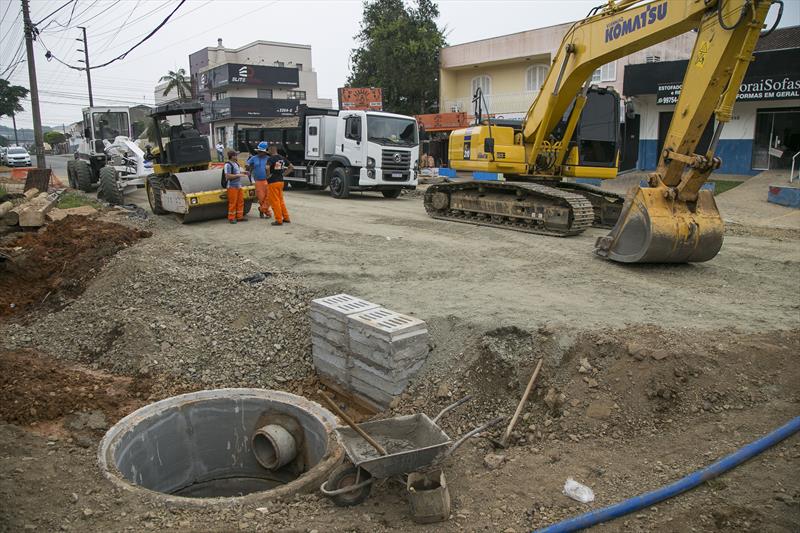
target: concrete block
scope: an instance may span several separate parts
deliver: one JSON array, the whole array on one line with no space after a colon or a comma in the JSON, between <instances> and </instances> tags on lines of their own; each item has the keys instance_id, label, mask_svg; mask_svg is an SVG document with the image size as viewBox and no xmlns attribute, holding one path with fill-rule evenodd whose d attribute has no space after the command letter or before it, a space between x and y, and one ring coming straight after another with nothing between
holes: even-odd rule
<instances>
[{"instance_id":1,"label":"concrete block","mask_svg":"<svg viewBox=\"0 0 800 533\"><path fill-rule=\"evenodd\" d=\"M391 342L395 339L415 331L427 330L427 326L425 322L417 318L405 315L380 307L348 316L348 327L354 329L359 329L369 335Z\"/></svg>"},{"instance_id":2,"label":"concrete block","mask_svg":"<svg viewBox=\"0 0 800 533\"><path fill-rule=\"evenodd\" d=\"M338 295L312 300L310 308L326 315L348 315L379 307L378 305L343 293Z\"/></svg>"},{"instance_id":3,"label":"concrete block","mask_svg":"<svg viewBox=\"0 0 800 533\"><path fill-rule=\"evenodd\" d=\"M312 321L311 325L312 339L317 338L321 338L334 345L339 348L346 350L348 347L348 339L346 331L344 333L328 327L322 326L317 323Z\"/></svg>"},{"instance_id":4,"label":"concrete block","mask_svg":"<svg viewBox=\"0 0 800 533\"><path fill-rule=\"evenodd\" d=\"M362 344L352 338L350 344L352 357L366 362L390 372L394 370L403 370L415 365L417 362L426 360L428 349L427 343L416 346L412 346L396 352L386 352L375 349Z\"/></svg>"},{"instance_id":5,"label":"concrete block","mask_svg":"<svg viewBox=\"0 0 800 533\"><path fill-rule=\"evenodd\" d=\"M349 374L345 376L342 370L335 366L325 361L315 361L315 367L320 378L324 381L331 381L345 392L359 396L367 400L369 404L374 404L378 407L385 408L389 406L395 396L376 387L369 383Z\"/></svg>"},{"instance_id":6,"label":"concrete block","mask_svg":"<svg viewBox=\"0 0 800 533\"><path fill-rule=\"evenodd\" d=\"M770 185L768 191L768 202L792 208L800 208L800 187L796 186L792 186Z\"/></svg>"}]
</instances>

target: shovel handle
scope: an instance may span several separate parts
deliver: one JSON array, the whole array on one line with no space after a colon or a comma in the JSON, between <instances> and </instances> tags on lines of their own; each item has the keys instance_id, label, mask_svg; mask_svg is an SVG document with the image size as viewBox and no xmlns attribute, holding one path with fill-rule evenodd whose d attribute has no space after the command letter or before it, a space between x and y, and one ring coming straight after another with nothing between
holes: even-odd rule
<instances>
[{"instance_id":1,"label":"shovel handle","mask_svg":"<svg viewBox=\"0 0 800 533\"><path fill-rule=\"evenodd\" d=\"M377 442L354 422L350 417L341 410L335 402L322 391L318 389L318 393L327 405L369 444L378 451L381 456L387 455L387 451Z\"/></svg>"}]
</instances>

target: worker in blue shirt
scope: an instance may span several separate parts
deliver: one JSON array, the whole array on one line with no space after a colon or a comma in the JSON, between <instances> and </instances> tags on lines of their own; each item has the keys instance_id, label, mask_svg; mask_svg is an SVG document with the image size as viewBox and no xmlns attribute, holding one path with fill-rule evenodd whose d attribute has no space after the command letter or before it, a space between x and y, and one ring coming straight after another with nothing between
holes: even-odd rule
<instances>
[{"instance_id":1,"label":"worker in blue shirt","mask_svg":"<svg viewBox=\"0 0 800 533\"><path fill-rule=\"evenodd\" d=\"M253 155L246 161L246 165L250 173L250 177L254 182L256 194L259 205L259 214L260 218L270 218L271 214L268 197L268 182L267 182L269 171L268 167L269 161L269 157L267 153L268 143L262 140L257 146L255 155Z\"/></svg>"}]
</instances>

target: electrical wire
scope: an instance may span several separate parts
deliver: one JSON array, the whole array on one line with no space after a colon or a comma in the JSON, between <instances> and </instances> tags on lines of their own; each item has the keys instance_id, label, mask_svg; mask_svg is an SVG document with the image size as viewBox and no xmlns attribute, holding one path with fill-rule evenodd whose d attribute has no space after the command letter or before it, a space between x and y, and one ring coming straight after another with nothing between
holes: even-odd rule
<instances>
[{"instance_id":1,"label":"electrical wire","mask_svg":"<svg viewBox=\"0 0 800 533\"><path fill-rule=\"evenodd\" d=\"M169 21L172 16L187 0L181 0L177 6L171 11L169 15L143 38L125 52L114 58L102 64L88 67L93 70L105 67L115 62L123 59L131 52L150 38L164 26ZM87 67L78 67L67 63L57 57L42 43L46 51L46 56L48 60L53 59L73 70L85 71ZM37 42L41 42L40 38Z\"/></svg>"},{"instance_id":2,"label":"electrical wire","mask_svg":"<svg viewBox=\"0 0 800 533\"><path fill-rule=\"evenodd\" d=\"M66 7L71 3L77 3L77 0L70 0L64 4L34 24L36 26L40 25L43 22L55 14L59 11Z\"/></svg>"},{"instance_id":3,"label":"electrical wire","mask_svg":"<svg viewBox=\"0 0 800 533\"><path fill-rule=\"evenodd\" d=\"M108 50L109 47L120 33L123 27L125 27L128 22L133 14L137 9L141 1L142 0L137 0L134 6L126 17L117 29L105 43L101 47L102 50Z\"/></svg>"}]
</instances>

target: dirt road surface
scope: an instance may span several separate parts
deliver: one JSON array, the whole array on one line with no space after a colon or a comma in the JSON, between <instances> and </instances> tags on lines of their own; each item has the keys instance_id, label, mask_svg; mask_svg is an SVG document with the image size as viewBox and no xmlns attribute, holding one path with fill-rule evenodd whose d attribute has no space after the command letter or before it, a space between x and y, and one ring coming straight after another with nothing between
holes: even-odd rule
<instances>
[{"instance_id":1,"label":"dirt road surface","mask_svg":"<svg viewBox=\"0 0 800 533\"><path fill-rule=\"evenodd\" d=\"M0 322L0 531L361 531L526 531L657 488L716 460L800 414L800 286L800 232L788 228L731 226L720 256L705 264L622 266L592 256L593 242L607 231L592 229L575 238L558 239L433 220L425 215L419 193L392 200L366 194L342 202L320 192L292 191L285 195L293 223L275 228L252 211L248 223L206 222L183 227L170 217L153 218L142 227L153 235L117 253L103 269L56 288L45 304ZM494 450L487 439L471 439L445 466L454 506L450 521L425 527L412 523L400 484L381 484L363 505L342 510L317 493L255 507L191 510L167 507L113 488L96 467L96 447L106 428L132 409L174 394L214 387L250 386L276 388L311 397L318 386L310 362L310 343L306 313L309 298L345 291L428 321L433 344L424 368L388 415L436 411L469 393L475 399L442 423L452 437L491 417L511 414L537 359L544 358L543 372L506 450ZM800 440L796 435L731 473L682 496L596 528L600 531L797 531L800 527ZM598 496L594 504L582 505L560 494L567 476L588 484ZM238 278L264 270L273 274L257 287L241 284ZM144 207L141 191L130 198Z\"/></svg>"},{"instance_id":2,"label":"dirt road surface","mask_svg":"<svg viewBox=\"0 0 800 533\"><path fill-rule=\"evenodd\" d=\"M356 195L346 202L335 201L323 192L299 191L286 193L293 224L277 228L258 218L254 208L249 223L231 226L220 220L189 226L173 225L175 237L188 243L222 244L286 270L302 273L320 287L341 288L365 298L430 319L452 315L487 328L511 324L530 329L548 322L574 325L581 328L643 323L714 328L732 326L753 330L796 327L800 321L800 308L797 301L798 287L793 273L800 262L800 233L774 232L767 238L739 235L727 235L720 254L711 262L687 265L621 265L600 259L592 254L594 241L608 230L590 229L578 237L562 239L434 220L425 215L420 198L403 197L392 202L372 194Z\"/></svg>"}]
</instances>

